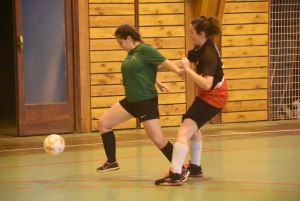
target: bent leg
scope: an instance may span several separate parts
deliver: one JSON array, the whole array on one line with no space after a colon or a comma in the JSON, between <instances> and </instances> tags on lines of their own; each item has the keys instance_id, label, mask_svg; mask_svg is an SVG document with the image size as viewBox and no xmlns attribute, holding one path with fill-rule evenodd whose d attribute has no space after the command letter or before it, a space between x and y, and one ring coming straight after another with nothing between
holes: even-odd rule
<instances>
[{"instance_id":1,"label":"bent leg","mask_svg":"<svg viewBox=\"0 0 300 201\"><path fill-rule=\"evenodd\" d=\"M99 118L98 125L99 130L100 134L102 134L111 131L114 126L133 118L133 116L126 111L120 104L121 103L117 102L110 108Z\"/></svg>"},{"instance_id":2,"label":"bent leg","mask_svg":"<svg viewBox=\"0 0 300 201\"><path fill-rule=\"evenodd\" d=\"M152 119L143 122L144 127L149 137L154 143L157 147L157 148L161 150L161 151L169 161L170 162L172 161L173 147L173 146L164 136L161 129L160 120L158 119Z\"/></svg>"},{"instance_id":3,"label":"bent leg","mask_svg":"<svg viewBox=\"0 0 300 201\"><path fill-rule=\"evenodd\" d=\"M121 103L117 102L102 115L98 121L99 131L101 135L105 152L107 157L107 162L110 163L116 162L116 145L115 136L112 129L115 125L119 124L128 120L133 117L119 104Z\"/></svg>"},{"instance_id":4,"label":"bent leg","mask_svg":"<svg viewBox=\"0 0 300 201\"><path fill-rule=\"evenodd\" d=\"M201 161L202 143L202 135L200 130L198 130L193 136L191 139L190 144L190 163L195 165L200 166Z\"/></svg>"},{"instance_id":5,"label":"bent leg","mask_svg":"<svg viewBox=\"0 0 300 201\"><path fill-rule=\"evenodd\" d=\"M150 119L152 120L147 120L142 122L146 131L146 132L149 137L157 147L159 149L161 149L166 146L167 142L168 142L165 137L164 137L162 132L160 123L160 119Z\"/></svg>"},{"instance_id":6,"label":"bent leg","mask_svg":"<svg viewBox=\"0 0 300 201\"><path fill-rule=\"evenodd\" d=\"M195 121L189 118L186 119L185 118L181 125L179 129L177 134L177 138L176 142L178 142L182 143L186 145L188 145L189 141L193 136L194 138L195 133L198 131L198 127Z\"/></svg>"},{"instance_id":7,"label":"bent leg","mask_svg":"<svg viewBox=\"0 0 300 201\"><path fill-rule=\"evenodd\" d=\"M184 161L188 151L188 142L197 131L198 129L196 122L191 119L187 118L188 119L184 119L178 131L177 140L174 146L173 154L172 159L172 163L171 168L174 173L181 173L181 170L184 163Z\"/></svg>"}]
</instances>

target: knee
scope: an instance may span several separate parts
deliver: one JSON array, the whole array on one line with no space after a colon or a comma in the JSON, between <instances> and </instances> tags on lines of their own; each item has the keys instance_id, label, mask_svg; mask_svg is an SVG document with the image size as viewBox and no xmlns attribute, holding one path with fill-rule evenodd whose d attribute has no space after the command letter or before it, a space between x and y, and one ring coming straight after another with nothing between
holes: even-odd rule
<instances>
[{"instance_id":1,"label":"knee","mask_svg":"<svg viewBox=\"0 0 300 201\"><path fill-rule=\"evenodd\" d=\"M189 136L188 137L186 133L178 133L177 138L177 140L175 141L180 142L184 144L187 144L187 146L190 139Z\"/></svg>"},{"instance_id":2,"label":"knee","mask_svg":"<svg viewBox=\"0 0 300 201\"><path fill-rule=\"evenodd\" d=\"M166 145L168 141L163 136L159 136L161 137L152 138L153 143L155 144L158 149L162 149Z\"/></svg>"},{"instance_id":3,"label":"knee","mask_svg":"<svg viewBox=\"0 0 300 201\"><path fill-rule=\"evenodd\" d=\"M102 118L101 117L98 121L98 128L100 133L102 134L112 130L112 128L110 128L106 120Z\"/></svg>"}]
</instances>

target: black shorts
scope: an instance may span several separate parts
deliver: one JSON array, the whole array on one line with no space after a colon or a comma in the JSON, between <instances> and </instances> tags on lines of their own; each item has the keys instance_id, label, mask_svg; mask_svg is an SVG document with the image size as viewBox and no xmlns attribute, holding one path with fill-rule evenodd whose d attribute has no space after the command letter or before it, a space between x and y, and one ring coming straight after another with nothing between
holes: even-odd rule
<instances>
[{"instance_id":1,"label":"black shorts","mask_svg":"<svg viewBox=\"0 0 300 201\"><path fill-rule=\"evenodd\" d=\"M206 102L197 97L196 97L192 104L187 111L182 117L182 121L183 123L184 119L189 118L195 121L199 129L207 122L216 115L222 111L222 108L218 108L214 107Z\"/></svg>"},{"instance_id":2,"label":"black shorts","mask_svg":"<svg viewBox=\"0 0 300 201\"><path fill-rule=\"evenodd\" d=\"M141 122L152 119L159 119L158 101L158 97L157 97L149 99L135 102L128 102L125 98L120 101L119 102L122 107L129 113L136 118L138 118Z\"/></svg>"}]
</instances>

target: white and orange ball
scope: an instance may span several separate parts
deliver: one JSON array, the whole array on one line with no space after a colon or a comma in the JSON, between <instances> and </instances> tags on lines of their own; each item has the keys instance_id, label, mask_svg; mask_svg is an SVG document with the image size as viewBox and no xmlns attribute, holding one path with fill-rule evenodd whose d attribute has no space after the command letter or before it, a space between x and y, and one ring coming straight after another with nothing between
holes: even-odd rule
<instances>
[{"instance_id":1,"label":"white and orange ball","mask_svg":"<svg viewBox=\"0 0 300 201\"><path fill-rule=\"evenodd\" d=\"M52 135L47 136L44 141L44 149L47 154L52 155L58 155L64 151L65 146L65 142L63 138L59 135L55 134L50 134Z\"/></svg>"}]
</instances>

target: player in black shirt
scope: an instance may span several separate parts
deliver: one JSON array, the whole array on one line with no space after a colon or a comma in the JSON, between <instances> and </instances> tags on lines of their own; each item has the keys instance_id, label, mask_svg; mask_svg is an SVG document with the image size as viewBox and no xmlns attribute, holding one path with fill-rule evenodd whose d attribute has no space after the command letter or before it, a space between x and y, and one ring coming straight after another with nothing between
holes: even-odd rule
<instances>
[{"instance_id":1,"label":"player in black shirt","mask_svg":"<svg viewBox=\"0 0 300 201\"><path fill-rule=\"evenodd\" d=\"M202 169L200 163L202 144L202 137L200 129L204 124L220 112L226 104L228 97L228 92L225 78L223 73L222 64L219 52L211 37L220 34L221 32L218 19L215 17L206 18L204 15L192 21L190 27L190 36L196 45L193 49L188 52L187 58L183 58L181 61L181 66L179 62L175 62L180 67L184 68L187 76L194 80L198 87L198 95L196 96L194 101L187 111L182 117L182 123L178 131L177 138L173 151L172 164L169 173L169 175L162 179L156 180L155 185L162 185L175 186L182 185L183 179L190 175L196 177L202 176ZM187 169L182 169L183 164L188 151L190 141L191 157ZM190 68L190 62L194 63L196 68L196 72Z\"/></svg>"}]
</instances>

